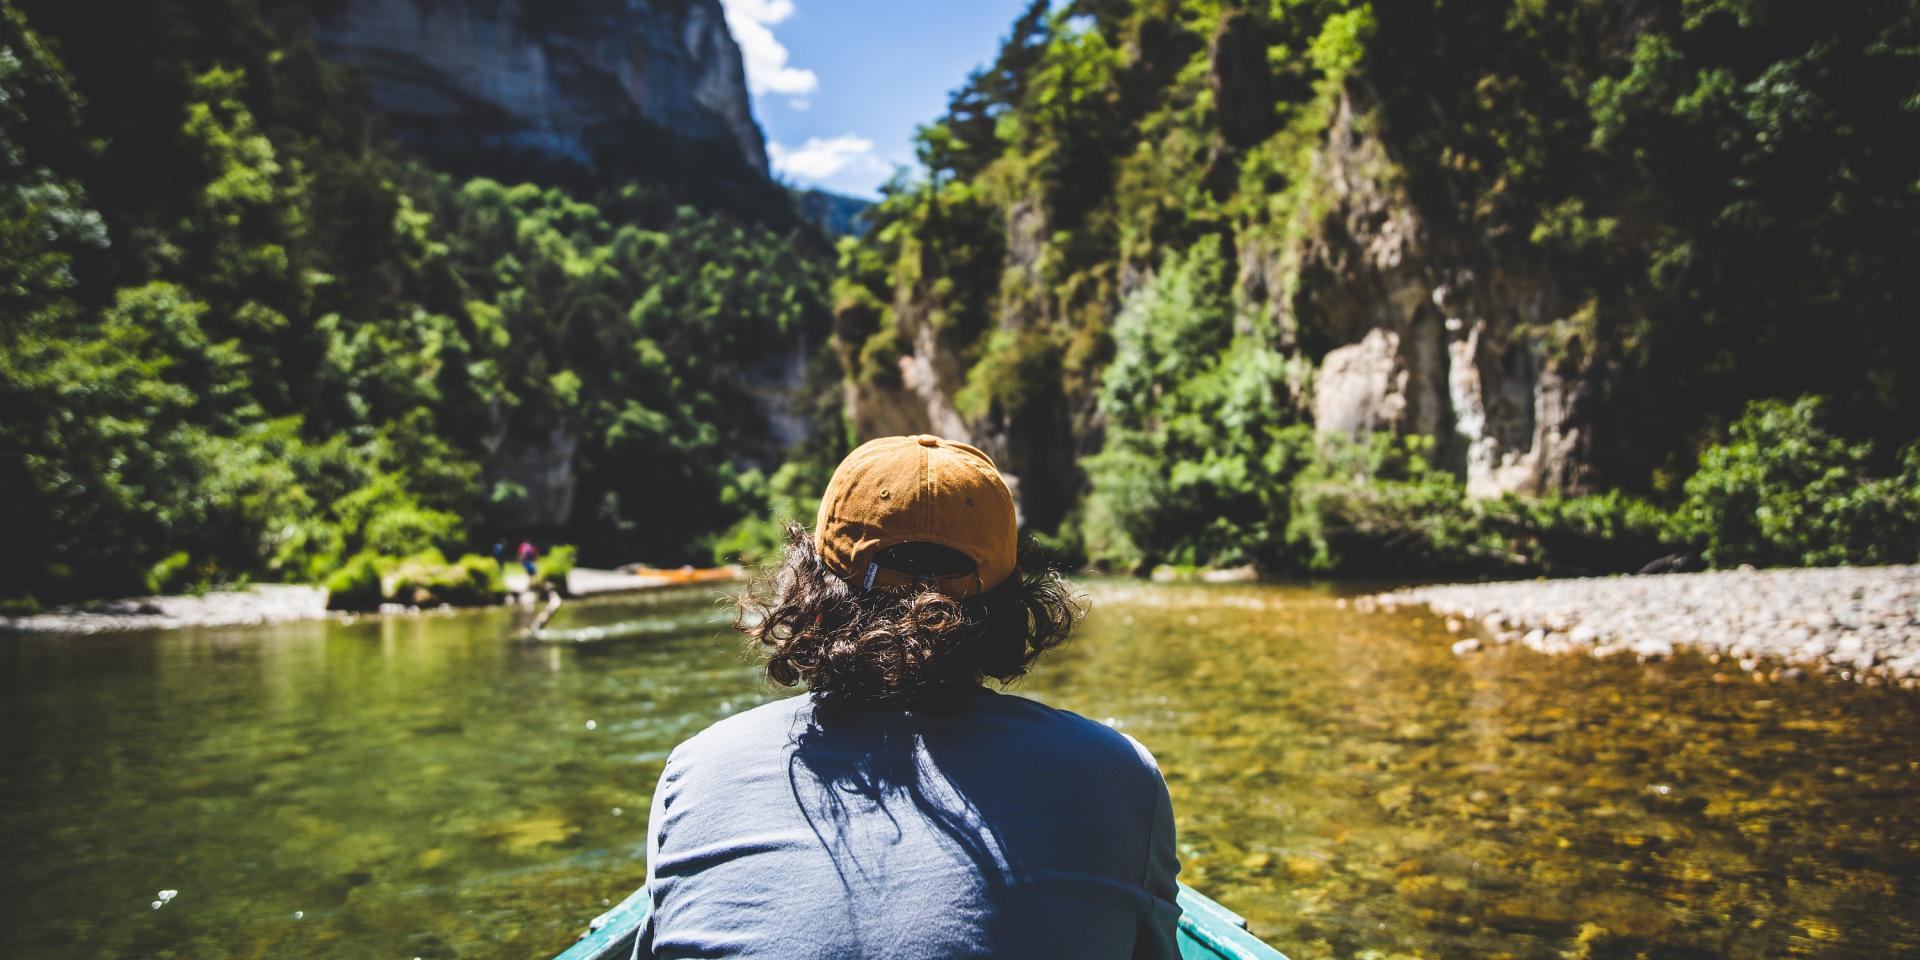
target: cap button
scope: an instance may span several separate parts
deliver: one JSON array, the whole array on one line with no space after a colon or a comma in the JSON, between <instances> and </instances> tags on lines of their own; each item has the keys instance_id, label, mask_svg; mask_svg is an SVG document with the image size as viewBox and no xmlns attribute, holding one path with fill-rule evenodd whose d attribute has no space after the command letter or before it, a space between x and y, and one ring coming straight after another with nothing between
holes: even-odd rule
<instances>
[{"instance_id":1,"label":"cap button","mask_svg":"<svg viewBox=\"0 0 1920 960\"><path fill-rule=\"evenodd\" d=\"M921 435L914 438L921 445L927 447L937 447L940 443L939 437L928 435Z\"/></svg>"}]
</instances>

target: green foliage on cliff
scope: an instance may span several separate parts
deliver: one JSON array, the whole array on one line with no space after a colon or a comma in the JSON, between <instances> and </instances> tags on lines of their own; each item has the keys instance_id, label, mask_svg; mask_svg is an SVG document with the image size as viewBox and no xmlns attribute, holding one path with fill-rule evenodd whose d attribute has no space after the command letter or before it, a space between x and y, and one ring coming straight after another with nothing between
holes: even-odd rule
<instances>
[{"instance_id":1,"label":"green foliage on cliff","mask_svg":"<svg viewBox=\"0 0 1920 960\"><path fill-rule=\"evenodd\" d=\"M943 386L955 407L1021 476L1028 518L1042 532L1080 541L1096 561L1195 564L1257 562L1275 570L1418 573L1629 570L1672 549L1703 548L1714 562L1852 562L1899 555L1874 539L1881 489L1857 478L1891 474L1893 455L1920 433L1920 195L1908 143L1920 141L1920 2L1869 0L1840 10L1787 0L1660 0L1623 9L1615 4L1488 0L1463 4L1283 0L1032 4L991 63L953 91L948 110L918 135L925 176L892 183L860 243L843 246L836 290L836 343L857 391L882 405L918 401L898 391L896 365L907 349L958 368ZM1314 374L1330 351L1384 326L1442 357L1467 326L1443 328L1443 292L1496 315L1478 348L1506 366L1567 384L1578 475L1552 481L1541 498L1466 496L1469 439L1445 412L1431 440L1314 437ZM1809 451L1834 478L1794 509L1766 504L1769 480L1730 479L1731 465L1700 454L1757 398L1820 394L1831 398L1840 453ZM1715 539L1667 513L1701 516L1709 488L1729 511L1750 506L1801 532L1749 531L1733 522ZM1418 303L1392 300L1382 275L1412 276ZM1551 484L1603 492L1564 498Z\"/></svg>"},{"instance_id":2,"label":"green foliage on cliff","mask_svg":"<svg viewBox=\"0 0 1920 960\"><path fill-rule=\"evenodd\" d=\"M250 0L218 3L0 0L0 408L1 592L49 600L143 589L157 561L185 552L193 578L321 579L352 556L455 552L502 535L569 536L593 559L677 561L703 556L707 538L740 516L733 462L753 441L747 380L788 343L826 335L827 247L781 207L762 219L700 212L663 185L630 185L588 197L554 188L447 179L394 152L370 133L352 78L266 29ZM573 510L552 527L524 529L526 485L502 460L511 452L577 476Z\"/></svg>"},{"instance_id":3,"label":"green foliage on cliff","mask_svg":"<svg viewBox=\"0 0 1920 960\"><path fill-rule=\"evenodd\" d=\"M1775 400L1757 401L1730 427L1727 439L1702 451L1697 472L1685 482L1686 499L1677 518L1685 532L1705 544L1705 556L1715 564L1806 565L1904 563L1920 559L1920 441L1904 449L1898 474L1887 476L1875 475L1872 444L1849 442L1829 432L1821 421L1821 400L1806 396L1792 404Z\"/></svg>"},{"instance_id":4,"label":"green foliage on cliff","mask_svg":"<svg viewBox=\"0 0 1920 960\"><path fill-rule=\"evenodd\" d=\"M384 555L370 550L347 559L321 581L328 590L328 607L335 610L374 611L387 602L419 607L440 606L474 606L496 603L505 598L507 590L503 572L495 559L470 553L450 562L439 549L429 548L407 556Z\"/></svg>"},{"instance_id":5,"label":"green foliage on cliff","mask_svg":"<svg viewBox=\"0 0 1920 960\"><path fill-rule=\"evenodd\" d=\"M370 611L378 608L385 599L382 581L382 561L378 555L370 552L362 552L345 561L327 576L323 582L328 591L328 607L337 610Z\"/></svg>"},{"instance_id":6,"label":"green foliage on cliff","mask_svg":"<svg viewBox=\"0 0 1920 960\"><path fill-rule=\"evenodd\" d=\"M1578 575L1633 571L1676 548L1669 514L1646 502L1617 492L1588 496L1470 498L1459 479L1433 462L1434 441L1419 435L1401 438L1376 433L1361 444L1334 437L1320 437L1306 466L1291 480L1290 522L1280 568L1317 573L1349 572L1410 577L1543 574Z\"/></svg>"},{"instance_id":7,"label":"green foliage on cliff","mask_svg":"<svg viewBox=\"0 0 1920 960\"><path fill-rule=\"evenodd\" d=\"M712 560L717 564L760 564L777 560L783 552L788 526L796 523L808 528L813 526L821 499L842 449L822 448L832 453L833 457L811 456L789 460L768 477L752 470L743 476L734 493L745 515L712 543Z\"/></svg>"},{"instance_id":8,"label":"green foliage on cliff","mask_svg":"<svg viewBox=\"0 0 1920 960\"><path fill-rule=\"evenodd\" d=\"M537 583L547 584L553 589L564 592L567 588L568 576L576 565L577 559L577 548L571 545L561 545L550 548L543 553L536 563L534 578Z\"/></svg>"},{"instance_id":9,"label":"green foliage on cliff","mask_svg":"<svg viewBox=\"0 0 1920 960\"><path fill-rule=\"evenodd\" d=\"M1085 464L1094 490L1087 508L1087 534L1093 559L1130 567L1148 559L1184 564L1271 562L1288 525L1288 477L1299 470L1311 448L1311 430L1296 424L1285 392L1286 359L1252 335L1235 336L1218 238L1208 237L1182 255L1170 255L1149 284L1128 298L1113 326L1114 358L1104 369L1099 397L1108 428L1105 449Z\"/></svg>"}]
</instances>

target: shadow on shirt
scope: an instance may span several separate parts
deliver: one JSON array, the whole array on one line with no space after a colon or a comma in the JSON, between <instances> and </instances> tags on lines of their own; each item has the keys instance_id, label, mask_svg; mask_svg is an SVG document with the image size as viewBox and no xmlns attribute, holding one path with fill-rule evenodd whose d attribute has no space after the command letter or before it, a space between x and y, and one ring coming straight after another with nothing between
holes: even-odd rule
<instances>
[{"instance_id":1,"label":"shadow on shirt","mask_svg":"<svg viewBox=\"0 0 1920 960\"><path fill-rule=\"evenodd\" d=\"M1010 808L1019 802L1020 791L1007 789L1007 778L1019 774L988 757L993 751L956 741L956 713L944 710L913 712L879 711L841 712L820 710L793 737L787 772L793 798L830 859L849 898L859 898L897 883L903 864L888 861L898 852L917 860L907 868L926 868L929 840L961 869L949 881L970 875L975 885L969 892L983 908L996 912L1023 877L1021 858L995 827L1032 814Z\"/></svg>"}]
</instances>

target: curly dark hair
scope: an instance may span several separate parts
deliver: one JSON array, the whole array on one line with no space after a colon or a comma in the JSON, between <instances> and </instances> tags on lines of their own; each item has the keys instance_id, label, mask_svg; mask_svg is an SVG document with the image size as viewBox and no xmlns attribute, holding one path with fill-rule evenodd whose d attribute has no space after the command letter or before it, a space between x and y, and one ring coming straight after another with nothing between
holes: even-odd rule
<instances>
[{"instance_id":1,"label":"curly dark hair","mask_svg":"<svg viewBox=\"0 0 1920 960\"><path fill-rule=\"evenodd\" d=\"M767 679L781 686L805 685L820 705L920 706L947 699L990 678L1007 684L1023 676L1041 653L1063 644L1086 611L1085 601L1058 572L1041 563L1031 545L1022 545L1017 569L1001 585L962 601L929 589L905 594L860 591L823 565L811 534L799 524L789 524L785 557L736 600L735 627L747 636L749 650L764 656Z\"/></svg>"}]
</instances>

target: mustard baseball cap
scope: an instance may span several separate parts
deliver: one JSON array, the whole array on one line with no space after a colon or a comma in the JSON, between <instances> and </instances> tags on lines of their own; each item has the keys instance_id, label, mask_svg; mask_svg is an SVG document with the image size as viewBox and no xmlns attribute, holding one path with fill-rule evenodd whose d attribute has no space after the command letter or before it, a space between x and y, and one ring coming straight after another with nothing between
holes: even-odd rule
<instances>
[{"instance_id":1,"label":"mustard baseball cap","mask_svg":"<svg viewBox=\"0 0 1920 960\"><path fill-rule=\"evenodd\" d=\"M828 569L862 590L901 592L917 587L932 589L958 599L990 591L1014 572L1017 560L1017 526L1012 496L991 458L973 446L929 435L879 437L856 448L838 466L820 503L814 535L818 553ZM973 562L973 571L935 576L919 576L881 566L877 560L887 548L906 543L930 543L958 551Z\"/></svg>"}]
</instances>

